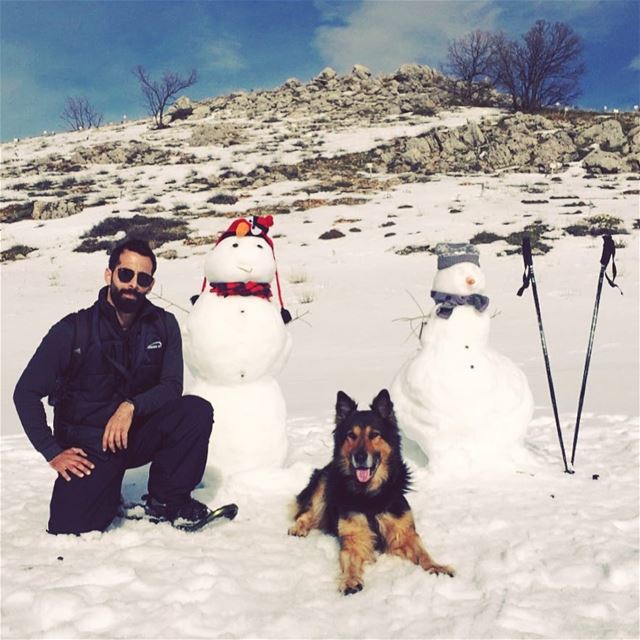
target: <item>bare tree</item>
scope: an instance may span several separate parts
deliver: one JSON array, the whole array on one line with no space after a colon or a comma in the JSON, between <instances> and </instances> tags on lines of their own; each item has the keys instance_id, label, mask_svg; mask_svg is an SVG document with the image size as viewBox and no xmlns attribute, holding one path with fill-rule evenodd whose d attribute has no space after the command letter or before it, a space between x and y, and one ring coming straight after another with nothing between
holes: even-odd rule
<instances>
[{"instance_id":1,"label":"bare tree","mask_svg":"<svg viewBox=\"0 0 640 640\"><path fill-rule=\"evenodd\" d=\"M558 103L569 104L580 95L579 81L586 68L581 60L582 52L582 40L571 27L563 23L550 23L539 19L528 32L523 35L520 43L510 42L503 36L497 38L494 48L494 75L497 85L503 88L510 94L514 108L526 111L536 111L543 107Z\"/></svg>"},{"instance_id":2,"label":"bare tree","mask_svg":"<svg viewBox=\"0 0 640 640\"><path fill-rule=\"evenodd\" d=\"M86 97L67 97L64 108L61 114L61 118L67 123L72 131L76 131L93 127L99 127L102 123L103 119L103 115L97 111L91 104Z\"/></svg>"},{"instance_id":3,"label":"bare tree","mask_svg":"<svg viewBox=\"0 0 640 640\"><path fill-rule=\"evenodd\" d=\"M163 120L165 109L174 102L179 92L197 82L197 72L193 69L188 77L183 77L176 73L170 72L164 72L161 81L155 81L151 79L148 73L143 67L139 65L132 72L138 80L145 99L149 114L153 117L157 128L164 128L169 125L164 124Z\"/></svg>"},{"instance_id":4,"label":"bare tree","mask_svg":"<svg viewBox=\"0 0 640 640\"><path fill-rule=\"evenodd\" d=\"M511 41L504 33L490 33L477 30L451 43L449 47L448 66L450 72L465 82L467 98L472 99L477 98L477 91L483 84L500 88L509 94L514 110L533 111L559 102L565 104L571 103L580 93L579 81L586 68L581 60L582 52L582 39L565 23L551 23L540 19L522 37L520 42Z\"/></svg>"},{"instance_id":5,"label":"bare tree","mask_svg":"<svg viewBox=\"0 0 640 640\"><path fill-rule=\"evenodd\" d=\"M519 110L519 104L518 97L520 83L518 69L519 65L513 62L518 59L520 53L516 43L510 41L504 33L500 32L493 38L492 67L492 74L495 85L506 91L511 98L513 110Z\"/></svg>"},{"instance_id":6,"label":"bare tree","mask_svg":"<svg viewBox=\"0 0 640 640\"><path fill-rule=\"evenodd\" d=\"M492 63L494 34L478 29L450 43L448 48L447 63L446 67L447 72L463 81L463 88L460 97L475 102L480 98L479 92L493 86Z\"/></svg>"}]
</instances>

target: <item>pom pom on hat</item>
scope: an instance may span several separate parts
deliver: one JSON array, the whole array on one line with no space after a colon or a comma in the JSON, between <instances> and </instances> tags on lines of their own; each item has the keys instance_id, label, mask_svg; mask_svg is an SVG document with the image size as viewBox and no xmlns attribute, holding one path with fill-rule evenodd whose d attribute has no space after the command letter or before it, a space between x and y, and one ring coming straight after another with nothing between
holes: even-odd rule
<instances>
[{"instance_id":1,"label":"pom pom on hat","mask_svg":"<svg viewBox=\"0 0 640 640\"><path fill-rule=\"evenodd\" d=\"M479 266L479 253L477 249L474 245L467 243L438 243L434 250L438 257L437 262L437 266L438 270L445 269L458 263L465 262L469 262Z\"/></svg>"}]
</instances>

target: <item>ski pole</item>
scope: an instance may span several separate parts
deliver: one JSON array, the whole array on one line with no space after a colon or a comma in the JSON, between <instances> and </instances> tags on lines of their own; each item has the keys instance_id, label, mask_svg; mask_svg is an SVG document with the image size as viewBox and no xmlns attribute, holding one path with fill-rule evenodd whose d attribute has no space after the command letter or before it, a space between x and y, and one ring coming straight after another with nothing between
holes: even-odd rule
<instances>
[{"instance_id":1,"label":"ski pole","mask_svg":"<svg viewBox=\"0 0 640 640\"><path fill-rule=\"evenodd\" d=\"M537 317L539 331L545 364L548 383L555 421L557 433L563 461L565 473L573 473L568 467L562 433L559 418L556 398L552 376L550 363L542 319L533 264L531 245L529 236L524 235L522 241L522 252L525 269L523 275L523 282L522 287L518 290L517 295L522 297L523 291L531 285Z\"/></svg>"},{"instance_id":2,"label":"ski pole","mask_svg":"<svg viewBox=\"0 0 640 640\"><path fill-rule=\"evenodd\" d=\"M578 405L576 421L573 437L573 442L571 460L572 466L574 463L579 431L580 422L586 389L588 375L598 315L600 299L603 283L603 278L606 277L609 284L613 287L618 287L614 283L617 272L615 265L615 245L610 234L605 234L603 237L603 249L600 261L600 269L589 338ZM611 279L605 272L609 262L613 257Z\"/></svg>"}]
</instances>

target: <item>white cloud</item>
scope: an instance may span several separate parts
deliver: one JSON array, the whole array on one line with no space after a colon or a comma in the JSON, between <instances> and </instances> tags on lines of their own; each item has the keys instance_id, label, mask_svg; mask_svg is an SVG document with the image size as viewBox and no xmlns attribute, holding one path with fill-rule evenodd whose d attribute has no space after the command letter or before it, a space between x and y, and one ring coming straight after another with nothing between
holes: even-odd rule
<instances>
[{"instance_id":1,"label":"white cloud","mask_svg":"<svg viewBox=\"0 0 640 640\"><path fill-rule=\"evenodd\" d=\"M217 43L211 44L207 44L204 51L204 58L206 67L213 70L237 71L247 67L247 62L241 52L242 48L240 42L228 38L226 39L220 39Z\"/></svg>"},{"instance_id":2,"label":"white cloud","mask_svg":"<svg viewBox=\"0 0 640 640\"><path fill-rule=\"evenodd\" d=\"M632 59L628 66L629 69L632 70L636 71L640 70L640 55Z\"/></svg>"},{"instance_id":3,"label":"white cloud","mask_svg":"<svg viewBox=\"0 0 640 640\"><path fill-rule=\"evenodd\" d=\"M348 2L332 0L314 0L313 4L315 8L319 13L324 21L344 20L359 7L359 3L352 1Z\"/></svg>"},{"instance_id":4,"label":"white cloud","mask_svg":"<svg viewBox=\"0 0 640 640\"><path fill-rule=\"evenodd\" d=\"M480 0L467 2L387 0L383 1L365 1L343 19L339 26L321 26L316 33L315 46L326 63L342 73L348 71L356 63L364 64L375 73L394 71L403 63L416 62L437 66L444 61L449 41L477 28L494 30L497 11L494 4L488 0Z\"/></svg>"}]
</instances>

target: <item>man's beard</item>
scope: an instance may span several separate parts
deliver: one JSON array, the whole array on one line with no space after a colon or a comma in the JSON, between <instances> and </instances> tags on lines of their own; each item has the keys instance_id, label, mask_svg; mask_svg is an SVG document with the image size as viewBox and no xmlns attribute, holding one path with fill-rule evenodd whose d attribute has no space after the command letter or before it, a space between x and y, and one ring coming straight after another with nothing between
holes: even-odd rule
<instances>
[{"instance_id":1,"label":"man's beard","mask_svg":"<svg viewBox=\"0 0 640 640\"><path fill-rule=\"evenodd\" d=\"M110 288L111 298L116 309L123 313L132 314L137 313L142 306L146 296L133 289L118 289L112 281ZM131 296L131 297L122 296L125 292Z\"/></svg>"}]
</instances>

